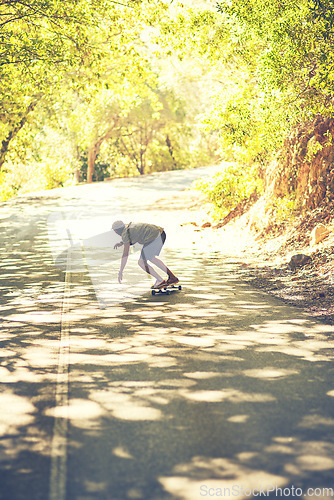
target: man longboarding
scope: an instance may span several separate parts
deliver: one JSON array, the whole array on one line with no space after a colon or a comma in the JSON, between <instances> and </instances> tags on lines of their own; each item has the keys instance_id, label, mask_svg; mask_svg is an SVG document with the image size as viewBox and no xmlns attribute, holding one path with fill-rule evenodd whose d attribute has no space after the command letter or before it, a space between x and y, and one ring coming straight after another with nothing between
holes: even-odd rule
<instances>
[{"instance_id":1,"label":"man longboarding","mask_svg":"<svg viewBox=\"0 0 334 500\"><path fill-rule=\"evenodd\" d=\"M123 240L114 246L115 249L124 245L124 247L118 279L119 283L122 283L123 272L128 260L129 250L131 245L138 243L143 245L138 263L141 268L156 279L155 284L150 288L158 289L178 283L178 279L157 256L159 255L166 239L166 234L163 228L152 224L142 223L129 224L125 225L123 221L114 221L112 228ZM168 278L165 280L148 264L148 261L167 274Z\"/></svg>"}]
</instances>

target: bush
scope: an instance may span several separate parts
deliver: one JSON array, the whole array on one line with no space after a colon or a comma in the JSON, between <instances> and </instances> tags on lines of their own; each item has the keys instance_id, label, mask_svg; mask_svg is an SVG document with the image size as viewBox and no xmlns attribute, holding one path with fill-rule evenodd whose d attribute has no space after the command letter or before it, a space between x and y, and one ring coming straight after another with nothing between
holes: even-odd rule
<instances>
[{"instance_id":1,"label":"bush","mask_svg":"<svg viewBox=\"0 0 334 500\"><path fill-rule=\"evenodd\" d=\"M53 159L48 158L42 162L38 162L32 161L28 163L7 163L6 168L0 174L0 201L5 201L18 194L19 194L71 185L74 179L74 164L66 160L59 161L57 158Z\"/></svg>"},{"instance_id":2,"label":"bush","mask_svg":"<svg viewBox=\"0 0 334 500\"><path fill-rule=\"evenodd\" d=\"M2 172L1 171L0 178L0 202L9 200L11 198L17 193L17 188L13 185L12 184L9 179L6 178L6 174Z\"/></svg>"},{"instance_id":3,"label":"bush","mask_svg":"<svg viewBox=\"0 0 334 500\"><path fill-rule=\"evenodd\" d=\"M243 200L247 199L255 190L259 193L262 189L262 181L258 178L256 166L246 167L242 165L232 163L224 165L222 171L217 173L209 180L202 179L195 181L194 186L205 194L214 207L214 216L217 218L222 218L238 204Z\"/></svg>"}]
</instances>

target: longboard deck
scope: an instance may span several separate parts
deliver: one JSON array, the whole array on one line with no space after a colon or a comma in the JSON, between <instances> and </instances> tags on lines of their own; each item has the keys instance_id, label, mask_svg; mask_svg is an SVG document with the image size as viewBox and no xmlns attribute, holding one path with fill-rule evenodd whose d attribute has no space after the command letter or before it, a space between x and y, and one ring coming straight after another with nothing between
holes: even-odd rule
<instances>
[{"instance_id":1,"label":"longboard deck","mask_svg":"<svg viewBox=\"0 0 334 500\"><path fill-rule=\"evenodd\" d=\"M158 289L152 289L152 291L151 292L154 297L157 294L163 294L170 295L172 292L179 291L183 288L182 287L181 285L168 285Z\"/></svg>"}]
</instances>

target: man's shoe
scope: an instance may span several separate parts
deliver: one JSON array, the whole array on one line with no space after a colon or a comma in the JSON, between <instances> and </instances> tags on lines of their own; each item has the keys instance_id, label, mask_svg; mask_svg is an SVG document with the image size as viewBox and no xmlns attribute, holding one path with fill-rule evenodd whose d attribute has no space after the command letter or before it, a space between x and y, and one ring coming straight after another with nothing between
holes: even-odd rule
<instances>
[{"instance_id":1,"label":"man's shoe","mask_svg":"<svg viewBox=\"0 0 334 500\"><path fill-rule=\"evenodd\" d=\"M176 277L172 277L174 278L168 278L167 281L167 285L173 285L178 283L179 281L180 280Z\"/></svg>"},{"instance_id":2,"label":"man's shoe","mask_svg":"<svg viewBox=\"0 0 334 500\"><path fill-rule=\"evenodd\" d=\"M150 288L153 289L159 289L164 287L167 286L167 281L163 280L162 282L157 282Z\"/></svg>"}]
</instances>

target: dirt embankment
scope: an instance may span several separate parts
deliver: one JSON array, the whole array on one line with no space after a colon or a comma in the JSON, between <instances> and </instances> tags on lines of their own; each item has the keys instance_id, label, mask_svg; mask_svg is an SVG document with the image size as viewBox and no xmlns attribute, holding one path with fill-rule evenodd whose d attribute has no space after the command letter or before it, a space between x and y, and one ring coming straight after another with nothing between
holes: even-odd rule
<instances>
[{"instance_id":1,"label":"dirt embankment","mask_svg":"<svg viewBox=\"0 0 334 500\"><path fill-rule=\"evenodd\" d=\"M282 149L277 156L276 161L272 162L265 174L266 191L268 196L278 197L293 196L294 200L294 207L304 215L320 206L324 202L328 203L334 200L334 119L318 116L313 120L294 128L291 133L286 139Z\"/></svg>"}]
</instances>

